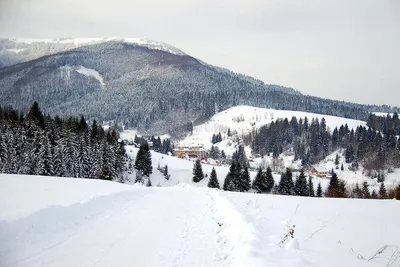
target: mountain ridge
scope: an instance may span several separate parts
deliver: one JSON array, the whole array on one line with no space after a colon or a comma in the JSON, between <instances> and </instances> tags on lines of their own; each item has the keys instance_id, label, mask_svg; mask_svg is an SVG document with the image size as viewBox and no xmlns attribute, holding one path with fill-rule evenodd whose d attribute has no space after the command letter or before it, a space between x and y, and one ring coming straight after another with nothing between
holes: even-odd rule
<instances>
[{"instance_id":1,"label":"mountain ridge","mask_svg":"<svg viewBox=\"0 0 400 267\"><path fill-rule=\"evenodd\" d=\"M118 123L128 128L136 128L156 134L181 134L190 129L189 124L205 120L217 112L238 105L252 105L257 107L305 111L349 118L367 120L368 111L394 112L399 109L386 106L363 105L302 95L299 91L282 86L267 84L244 74L238 74L223 68L213 66L191 56L174 54L166 51L119 40L112 40L105 42L87 45L48 55L32 60L0 68L0 105L11 105L21 110L25 110L35 101L39 102L44 111L63 116L73 116L84 115L89 119ZM85 75L77 70L82 68L90 70L93 75ZM97 73L104 85L97 78Z\"/></svg>"}]
</instances>

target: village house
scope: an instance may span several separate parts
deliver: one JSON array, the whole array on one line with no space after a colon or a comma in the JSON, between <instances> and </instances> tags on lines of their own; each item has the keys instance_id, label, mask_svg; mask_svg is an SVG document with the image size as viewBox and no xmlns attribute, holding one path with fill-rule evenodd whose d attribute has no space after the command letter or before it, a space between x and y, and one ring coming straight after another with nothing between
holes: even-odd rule
<instances>
[{"instance_id":1,"label":"village house","mask_svg":"<svg viewBox=\"0 0 400 267\"><path fill-rule=\"evenodd\" d=\"M199 144L197 145L192 145L186 144L188 145L182 145L178 144L174 149L174 151L177 157L180 158L185 158L185 157L202 159L206 157L207 153L203 146Z\"/></svg>"},{"instance_id":2,"label":"village house","mask_svg":"<svg viewBox=\"0 0 400 267\"><path fill-rule=\"evenodd\" d=\"M320 168L313 167L311 171L311 173L313 176L328 178L330 177L330 172L324 169L320 169Z\"/></svg>"}]
</instances>

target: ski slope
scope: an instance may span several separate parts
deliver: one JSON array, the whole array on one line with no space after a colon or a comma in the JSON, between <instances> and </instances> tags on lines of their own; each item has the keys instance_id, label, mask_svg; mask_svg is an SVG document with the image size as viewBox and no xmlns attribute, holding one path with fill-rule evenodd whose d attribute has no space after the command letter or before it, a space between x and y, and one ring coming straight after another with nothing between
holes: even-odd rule
<instances>
[{"instance_id":1,"label":"ski slope","mask_svg":"<svg viewBox=\"0 0 400 267\"><path fill-rule=\"evenodd\" d=\"M399 266L400 233L398 229L400 201L387 200L324 199L233 193L203 188L197 188L181 183L177 186L167 188L131 186L106 181L34 176L0 175L0 215L0 266L146 266L269 266L273 267L284 266L350 266L355 267L368 266ZM295 237L282 246L276 245L287 231L285 224L296 224ZM382 245L388 245L384 251L372 260L368 261ZM16 217L13 210L24 208ZM391 256L394 262L389 265Z\"/></svg>"}]
</instances>

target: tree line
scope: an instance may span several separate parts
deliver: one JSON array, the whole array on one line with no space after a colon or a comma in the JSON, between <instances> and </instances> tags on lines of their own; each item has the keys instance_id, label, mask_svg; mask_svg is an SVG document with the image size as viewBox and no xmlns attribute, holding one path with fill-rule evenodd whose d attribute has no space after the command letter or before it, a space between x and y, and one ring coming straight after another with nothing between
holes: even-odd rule
<instances>
[{"instance_id":1,"label":"tree line","mask_svg":"<svg viewBox=\"0 0 400 267\"><path fill-rule=\"evenodd\" d=\"M264 126L244 137L244 142L252 147L255 152L264 155L272 155L273 158L277 158L283 151L292 151L296 160L300 159L304 169L322 160L328 155L340 148L343 149L346 162L350 164L352 169L357 170L361 163L365 169L367 175L373 178L383 178L385 172L400 167L400 143L396 137L395 124L385 123L383 125L392 125L383 132L371 127L359 126L354 129L350 129L347 124L336 127L331 131L327 126L324 117L320 120L313 118L310 123L307 117L298 119L293 116L290 121L287 119L281 119ZM384 121L387 119L378 119Z\"/></svg>"},{"instance_id":2,"label":"tree line","mask_svg":"<svg viewBox=\"0 0 400 267\"><path fill-rule=\"evenodd\" d=\"M74 117L62 118L58 116L53 117L43 114L38 103L34 102L29 111L25 114L10 107L0 107L0 173L52 176L117 180L121 179L125 161L125 150L123 142L119 142L119 134L113 129L105 130L94 121L89 126L83 116L79 119Z\"/></svg>"},{"instance_id":3,"label":"tree line","mask_svg":"<svg viewBox=\"0 0 400 267\"><path fill-rule=\"evenodd\" d=\"M292 195L294 196L317 197L344 198L385 199L391 199L395 198L400 200L400 185L394 187L387 190L383 181L380 185L380 188L378 192L374 190L370 191L368 183L365 181L360 188L358 184L352 189L347 187L345 181L339 179L336 173L332 171L332 177L329 181L329 185L325 191L323 190L320 181L315 189L312 175L306 178L303 169L294 179L292 171L288 168L282 174L278 183L274 181L271 168L267 167L265 171L260 168L252 181L247 167L242 168L240 164L234 160L231 165L229 171L224 180L222 188L220 186L215 168L212 169L207 186L211 188L221 189L225 191L242 192L253 192L263 194ZM198 160L194 163L193 172L193 182L197 183L205 178L200 161Z\"/></svg>"}]
</instances>

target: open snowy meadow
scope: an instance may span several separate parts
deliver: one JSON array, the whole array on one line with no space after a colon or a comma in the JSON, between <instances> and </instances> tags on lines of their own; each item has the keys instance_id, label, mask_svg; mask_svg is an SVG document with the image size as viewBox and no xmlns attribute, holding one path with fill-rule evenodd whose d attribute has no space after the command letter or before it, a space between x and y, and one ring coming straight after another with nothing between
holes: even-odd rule
<instances>
[{"instance_id":1,"label":"open snowy meadow","mask_svg":"<svg viewBox=\"0 0 400 267\"><path fill-rule=\"evenodd\" d=\"M18 266L202 266L349 266L399 266L400 233L398 229L400 202L393 200L366 200L315 198L266 195L247 193L234 193L194 186L184 182L168 187L146 187L96 180L32 176L0 175L0 265L5 267ZM294 239L288 238L284 245L278 245L288 230L288 225L295 225Z\"/></svg>"}]
</instances>

